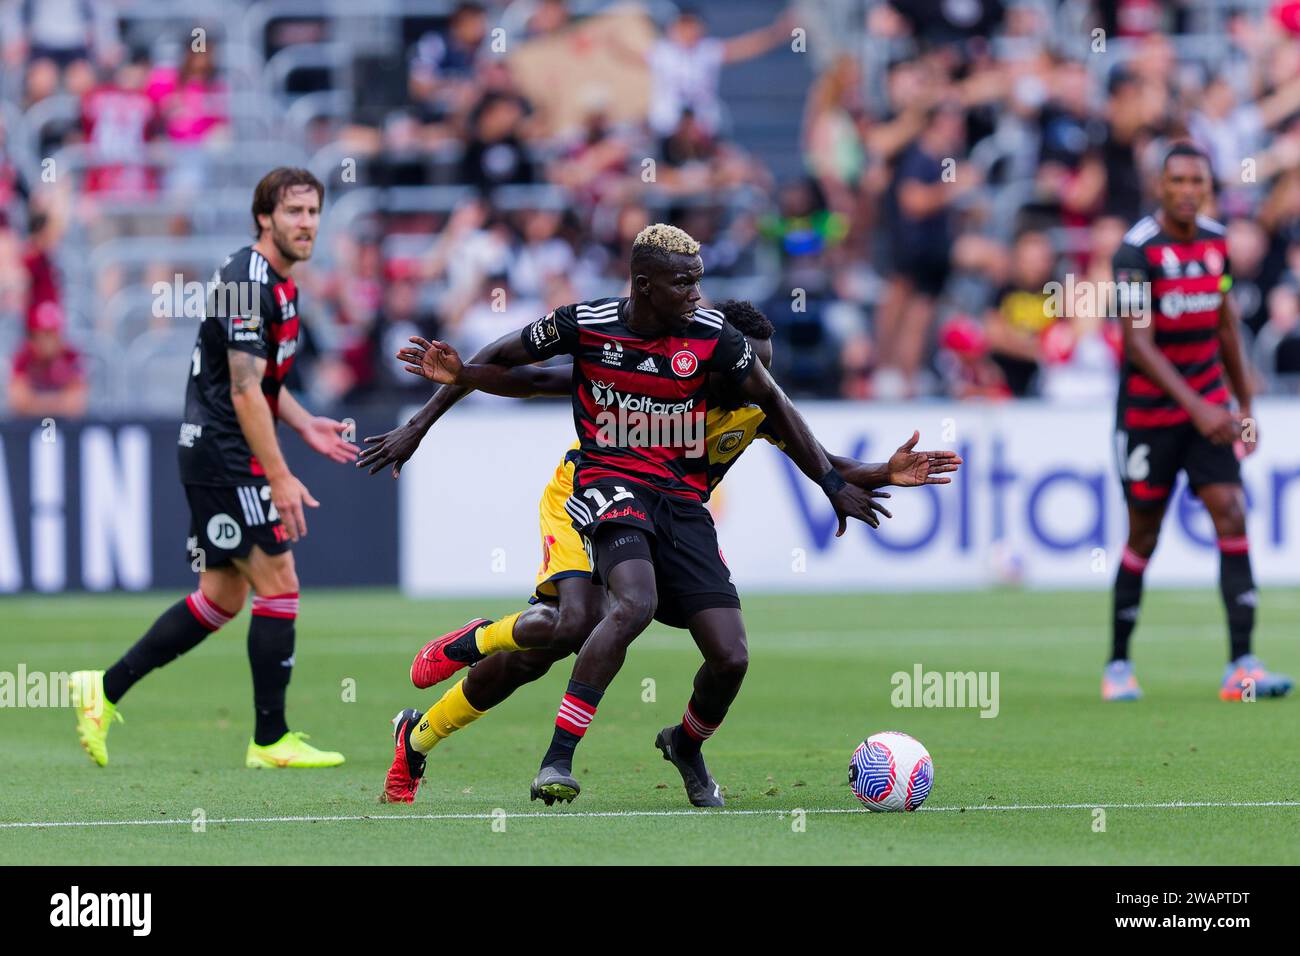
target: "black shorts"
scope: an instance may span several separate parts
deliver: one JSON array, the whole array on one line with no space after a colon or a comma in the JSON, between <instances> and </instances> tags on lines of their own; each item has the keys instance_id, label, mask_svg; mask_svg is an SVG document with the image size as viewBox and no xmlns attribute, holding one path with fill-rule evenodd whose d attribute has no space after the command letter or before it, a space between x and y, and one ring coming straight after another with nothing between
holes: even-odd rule
<instances>
[{"instance_id":1,"label":"black shorts","mask_svg":"<svg viewBox=\"0 0 1300 956\"><path fill-rule=\"evenodd\" d=\"M1178 425L1148 429L1118 429L1116 435L1117 464L1127 501L1136 508L1162 508L1170 496L1178 471L1185 471L1193 493L1206 484L1241 484L1240 465L1232 445L1215 445L1188 422Z\"/></svg>"},{"instance_id":2,"label":"black shorts","mask_svg":"<svg viewBox=\"0 0 1300 956\"><path fill-rule=\"evenodd\" d=\"M288 534L271 502L269 485L264 483L225 487L186 484L185 490L191 513L189 537L187 541L187 560L192 563L202 556L202 566L208 568L228 566L233 558L246 558L255 544L267 555L279 554L291 549Z\"/></svg>"},{"instance_id":3,"label":"black shorts","mask_svg":"<svg viewBox=\"0 0 1300 956\"><path fill-rule=\"evenodd\" d=\"M618 560L607 536L627 528L640 529L649 540L658 593L657 620L670 626L684 628L695 613L712 608L740 608L740 601L732 577L721 554L712 517L704 505L675 499L633 482L599 481L576 488L565 506L583 540L591 562L593 583L604 584L601 564ZM624 551L632 556L642 556L634 551Z\"/></svg>"}]
</instances>

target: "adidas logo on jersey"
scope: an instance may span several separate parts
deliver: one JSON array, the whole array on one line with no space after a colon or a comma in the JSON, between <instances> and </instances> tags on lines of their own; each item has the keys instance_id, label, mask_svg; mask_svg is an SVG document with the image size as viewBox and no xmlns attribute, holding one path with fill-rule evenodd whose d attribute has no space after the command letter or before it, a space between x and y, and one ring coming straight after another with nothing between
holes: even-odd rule
<instances>
[{"instance_id":1,"label":"adidas logo on jersey","mask_svg":"<svg viewBox=\"0 0 1300 956\"><path fill-rule=\"evenodd\" d=\"M646 357L636 368L636 370L654 373L658 373L659 369L652 355Z\"/></svg>"}]
</instances>

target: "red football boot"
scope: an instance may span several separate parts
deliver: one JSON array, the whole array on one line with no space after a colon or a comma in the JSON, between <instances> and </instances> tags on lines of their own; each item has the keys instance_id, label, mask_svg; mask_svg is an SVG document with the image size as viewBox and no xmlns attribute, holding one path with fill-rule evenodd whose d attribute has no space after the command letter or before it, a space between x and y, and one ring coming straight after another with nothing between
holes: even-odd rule
<instances>
[{"instance_id":1,"label":"red football boot","mask_svg":"<svg viewBox=\"0 0 1300 956\"><path fill-rule=\"evenodd\" d=\"M468 666L468 662L450 660L444 655L445 647L468 634L472 634L478 627L492 623L489 619L478 618L470 621L458 629L436 638L425 645L413 660L410 672L412 682L416 688L423 689L430 687L446 679L459 670Z\"/></svg>"},{"instance_id":2,"label":"red football boot","mask_svg":"<svg viewBox=\"0 0 1300 956\"><path fill-rule=\"evenodd\" d=\"M382 800L387 803L413 803L424 773L426 755L419 753L410 744L411 731L421 718L421 712L412 708L401 711L393 720L395 745L394 761L387 773Z\"/></svg>"}]
</instances>

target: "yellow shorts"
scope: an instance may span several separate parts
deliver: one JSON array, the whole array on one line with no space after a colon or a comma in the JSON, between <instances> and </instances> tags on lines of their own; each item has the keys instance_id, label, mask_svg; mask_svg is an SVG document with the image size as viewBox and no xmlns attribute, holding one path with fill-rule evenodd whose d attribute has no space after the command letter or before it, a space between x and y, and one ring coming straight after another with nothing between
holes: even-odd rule
<instances>
[{"instance_id":1,"label":"yellow shorts","mask_svg":"<svg viewBox=\"0 0 1300 956\"><path fill-rule=\"evenodd\" d=\"M544 491L539 504L542 547L542 561L536 577L536 593L538 597L553 600L558 596L554 582L565 577L583 576L590 579L592 569L581 537L573 527L571 518L565 509L565 502L572 495L575 464L565 459L560 464Z\"/></svg>"}]
</instances>

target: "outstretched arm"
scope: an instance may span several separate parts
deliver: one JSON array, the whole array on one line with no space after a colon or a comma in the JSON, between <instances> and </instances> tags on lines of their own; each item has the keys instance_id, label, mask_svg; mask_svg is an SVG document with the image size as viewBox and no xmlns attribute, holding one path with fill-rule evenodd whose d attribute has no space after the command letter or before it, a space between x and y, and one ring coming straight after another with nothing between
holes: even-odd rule
<instances>
[{"instance_id":1,"label":"outstretched arm","mask_svg":"<svg viewBox=\"0 0 1300 956\"><path fill-rule=\"evenodd\" d=\"M830 500L839 519L838 537L846 531L848 517L858 518L874 528L879 526L878 510L868 492L847 482L832 466L823 449L811 432L806 422L761 364L755 362L752 370L739 385L741 394L761 408L785 443L785 452L804 474L819 484Z\"/></svg>"},{"instance_id":2,"label":"outstretched arm","mask_svg":"<svg viewBox=\"0 0 1300 956\"><path fill-rule=\"evenodd\" d=\"M948 484L951 480L946 474L958 470L963 461L956 453L948 450L914 451L919 439L919 430L915 432L885 463L866 463L850 458L828 454L830 462L847 482L862 488L871 489L890 486L911 487L927 484Z\"/></svg>"},{"instance_id":3,"label":"outstretched arm","mask_svg":"<svg viewBox=\"0 0 1300 956\"><path fill-rule=\"evenodd\" d=\"M465 365L454 347L444 342L426 340L420 337L410 337L411 344L400 350L397 357L404 362L406 371L436 383L460 386L504 397L525 398L544 396L567 396L571 393L572 363L551 367L521 366L511 368L491 363Z\"/></svg>"},{"instance_id":4,"label":"outstretched arm","mask_svg":"<svg viewBox=\"0 0 1300 956\"><path fill-rule=\"evenodd\" d=\"M406 423L382 435L364 438L365 447L362 451L356 466L368 469L372 475L391 465L393 479L397 478L402 467L409 459L432 426L457 402L474 389L466 386L441 384L427 403ZM521 346L519 331L509 333L480 350L471 361L475 364L494 364L507 367L523 365L535 361Z\"/></svg>"}]
</instances>

